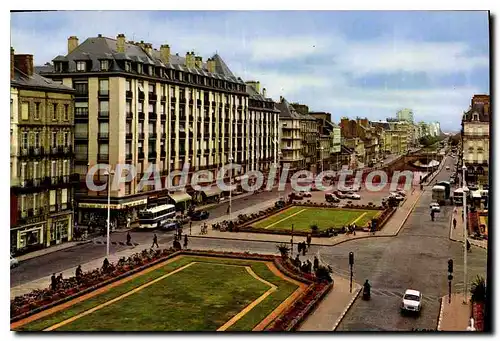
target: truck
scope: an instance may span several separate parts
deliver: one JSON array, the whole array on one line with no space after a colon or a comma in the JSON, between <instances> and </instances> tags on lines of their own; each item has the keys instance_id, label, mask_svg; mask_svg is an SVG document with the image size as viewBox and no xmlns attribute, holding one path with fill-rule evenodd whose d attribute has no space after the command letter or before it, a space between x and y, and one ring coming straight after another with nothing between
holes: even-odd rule
<instances>
[{"instance_id":1,"label":"truck","mask_svg":"<svg viewBox=\"0 0 500 341\"><path fill-rule=\"evenodd\" d=\"M448 181L441 181L437 183L436 184L436 185L445 187L445 198L446 200L450 199L451 191L451 183Z\"/></svg>"},{"instance_id":2,"label":"truck","mask_svg":"<svg viewBox=\"0 0 500 341\"><path fill-rule=\"evenodd\" d=\"M432 198L433 202L436 202L440 204L440 205L444 205L445 204L446 196L446 188L443 186L437 185L432 188Z\"/></svg>"}]
</instances>

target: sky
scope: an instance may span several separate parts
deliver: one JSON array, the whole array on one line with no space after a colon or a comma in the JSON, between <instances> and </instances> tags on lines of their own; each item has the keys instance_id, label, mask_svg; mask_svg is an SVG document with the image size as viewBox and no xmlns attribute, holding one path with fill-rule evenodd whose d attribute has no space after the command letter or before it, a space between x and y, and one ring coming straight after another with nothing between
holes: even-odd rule
<instances>
[{"instance_id":1,"label":"sky","mask_svg":"<svg viewBox=\"0 0 500 341\"><path fill-rule=\"evenodd\" d=\"M277 101L282 95L290 102L298 102L308 105L311 111L329 111L336 123L342 117L366 117L372 120L382 120L394 116L399 109L408 108L413 110L416 121L439 121L443 131L459 131L462 112L468 109L473 94L489 94L489 31L488 12L483 11L62 11L60 12L11 13L11 44L18 53L34 54L35 65L42 65L55 57L67 54L67 37L76 35L82 43L86 38L101 35L113 38L123 32L128 40L145 41L157 48L162 44L169 44L172 52L183 55L192 50L205 60L218 52L235 75L245 80L258 80L267 91L267 95Z\"/></svg>"}]
</instances>

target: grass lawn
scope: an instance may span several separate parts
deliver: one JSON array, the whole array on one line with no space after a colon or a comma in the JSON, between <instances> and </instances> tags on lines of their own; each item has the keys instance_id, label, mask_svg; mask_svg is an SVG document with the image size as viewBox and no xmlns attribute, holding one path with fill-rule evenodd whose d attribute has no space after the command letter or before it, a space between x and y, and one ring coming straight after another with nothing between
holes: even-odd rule
<instances>
[{"instance_id":1,"label":"grass lawn","mask_svg":"<svg viewBox=\"0 0 500 341\"><path fill-rule=\"evenodd\" d=\"M19 330L41 330L95 307L193 262L197 262L145 288L100 309L60 327L56 331L215 331L248 305L271 288L270 286L252 277L243 266L250 266L257 275L277 286L277 290L267 297L228 329L232 331L249 331L267 316L284 300L297 289L296 285L274 275L263 262L204 257L184 256L175 261L90 299L76 304L67 309L22 326Z\"/></svg>"},{"instance_id":2,"label":"grass lawn","mask_svg":"<svg viewBox=\"0 0 500 341\"><path fill-rule=\"evenodd\" d=\"M300 206L296 206L252 224L257 228L281 230L291 230L291 225L294 224L294 231L300 231L309 232L312 224L318 225L320 231L333 227L338 228L355 222L357 226L365 226L369 221L381 212L377 210L362 210L348 209L320 208Z\"/></svg>"}]
</instances>

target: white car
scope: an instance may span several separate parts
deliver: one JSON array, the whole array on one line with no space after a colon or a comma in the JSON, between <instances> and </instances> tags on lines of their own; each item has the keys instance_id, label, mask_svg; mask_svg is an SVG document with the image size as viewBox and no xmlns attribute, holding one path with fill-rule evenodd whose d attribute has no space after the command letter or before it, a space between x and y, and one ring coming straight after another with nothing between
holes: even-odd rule
<instances>
[{"instance_id":1,"label":"white car","mask_svg":"<svg viewBox=\"0 0 500 341\"><path fill-rule=\"evenodd\" d=\"M346 194L346 198L356 200L360 200L361 198L361 196L360 195L355 193L350 192Z\"/></svg>"},{"instance_id":2,"label":"white car","mask_svg":"<svg viewBox=\"0 0 500 341\"><path fill-rule=\"evenodd\" d=\"M413 312L420 313L422 305L422 295L419 291L415 290L410 289L406 290L404 295L402 299L401 308L401 312Z\"/></svg>"},{"instance_id":3,"label":"white car","mask_svg":"<svg viewBox=\"0 0 500 341\"><path fill-rule=\"evenodd\" d=\"M437 203L431 203L430 206L431 211L438 212L440 212L440 205Z\"/></svg>"},{"instance_id":4,"label":"white car","mask_svg":"<svg viewBox=\"0 0 500 341\"><path fill-rule=\"evenodd\" d=\"M13 268L18 266L19 264L18 260L11 255L10 258L10 268Z\"/></svg>"},{"instance_id":5,"label":"white car","mask_svg":"<svg viewBox=\"0 0 500 341\"><path fill-rule=\"evenodd\" d=\"M450 167L448 166L446 166L446 170L450 170Z\"/></svg>"},{"instance_id":6,"label":"white car","mask_svg":"<svg viewBox=\"0 0 500 341\"><path fill-rule=\"evenodd\" d=\"M404 196L396 192L392 192L391 191L390 196L395 198L396 200L400 201L404 200Z\"/></svg>"}]
</instances>

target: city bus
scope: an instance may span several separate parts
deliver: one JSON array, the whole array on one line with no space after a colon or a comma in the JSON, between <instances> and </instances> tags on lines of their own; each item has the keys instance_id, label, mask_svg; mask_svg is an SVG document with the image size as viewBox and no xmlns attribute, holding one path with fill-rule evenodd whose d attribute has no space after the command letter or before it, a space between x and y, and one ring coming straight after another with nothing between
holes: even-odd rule
<instances>
[{"instance_id":1,"label":"city bus","mask_svg":"<svg viewBox=\"0 0 500 341\"><path fill-rule=\"evenodd\" d=\"M165 204L144 210L139 212L139 227L143 229L150 229L159 228L163 226L168 223L171 219L175 217L176 212L175 205Z\"/></svg>"}]
</instances>

